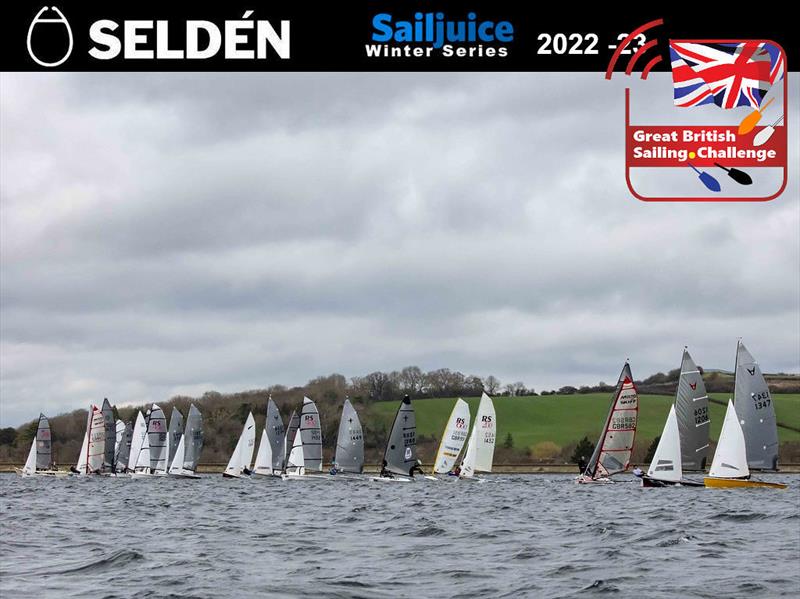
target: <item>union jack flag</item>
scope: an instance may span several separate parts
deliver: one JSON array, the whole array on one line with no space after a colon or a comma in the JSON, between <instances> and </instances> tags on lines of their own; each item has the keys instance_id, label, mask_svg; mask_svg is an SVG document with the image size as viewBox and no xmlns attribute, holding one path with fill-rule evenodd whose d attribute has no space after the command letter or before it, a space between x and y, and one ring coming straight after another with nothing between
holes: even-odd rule
<instances>
[{"instance_id":1,"label":"union jack flag","mask_svg":"<svg viewBox=\"0 0 800 599\"><path fill-rule=\"evenodd\" d=\"M746 106L758 109L772 85L783 78L785 66L784 54L779 47L767 42L748 41L739 43L698 43L685 41L670 41L670 52L674 91L674 102L676 106L685 107L714 104L725 109Z\"/></svg>"}]
</instances>

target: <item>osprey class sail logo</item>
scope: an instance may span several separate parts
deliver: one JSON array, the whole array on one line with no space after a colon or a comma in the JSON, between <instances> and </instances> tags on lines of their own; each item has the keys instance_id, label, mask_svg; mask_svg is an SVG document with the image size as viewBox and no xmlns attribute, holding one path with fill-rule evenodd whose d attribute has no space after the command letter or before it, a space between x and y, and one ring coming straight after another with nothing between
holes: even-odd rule
<instances>
[{"instance_id":1,"label":"osprey class sail logo","mask_svg":"<svg viewBox=\"0 0 800 599\"><path fill-rule=\"evenodd\" d=\"M71 28L63 13L55 6L50 7L44 6L38 12L30 24L27 34L27 50L32 60L41 66L50 68L59 66L65 62L71 54L73 49L73 37ZM56 14L57 18L41 16L49 9ZM34 51L34 45L38 46L39 54Z\"/></svg>"}]
</instances>

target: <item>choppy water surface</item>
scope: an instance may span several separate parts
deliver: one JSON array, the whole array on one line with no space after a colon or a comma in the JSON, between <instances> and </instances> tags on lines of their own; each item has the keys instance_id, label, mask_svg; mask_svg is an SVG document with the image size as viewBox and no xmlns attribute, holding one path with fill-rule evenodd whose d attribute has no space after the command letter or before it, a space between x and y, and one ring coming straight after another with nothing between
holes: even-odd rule
<instances>
[{"instance_id":1,"label":"choppy water surface","mask_svg":"<svg viewBox=\"0 0 800 599\"><path fill-rule=\"evenodd\" d=\"M790 490L643 489L633 482L604 486L576 486L570 477L539 475L490 476L485 484L451 481L390 484L356 480L290 481L270 479L226 480L217 474L200 480L48 479L2 475L0 481L2 539L0 543L0 596L159 597L327 596L332 597L584 597L611 593L632 597L710 597L795 596L800 588L800 475L763 477L790 483Z\"/></svg>"}]
</instances>

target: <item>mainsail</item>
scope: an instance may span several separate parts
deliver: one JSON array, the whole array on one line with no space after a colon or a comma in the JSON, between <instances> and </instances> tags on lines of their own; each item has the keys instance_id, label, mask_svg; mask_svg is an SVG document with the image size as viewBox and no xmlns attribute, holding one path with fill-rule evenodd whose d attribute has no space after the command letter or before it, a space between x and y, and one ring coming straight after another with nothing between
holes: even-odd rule
<instances>
[{"instance_id":1,"label":"mainsail","mask_svg":"<svg viewBox=\"0 0 800 599\"><path fill-rule=\"evenodd\" d=\"M252 412L249 413L233 453L223 474L236 477L240 476L244 473L246 468L249 471L252 461L255 442L255 421Z\"/></svg>"},{"instance_id":2,"label":"mainsail","mask_svg":"<svg viewBox=\"0 0 800 599\"><path fill-rule=\"evenodd\" d=\"M483 393L468 442L464 458L462 462L460 476L468 478L473 476L476 471L491 472L496 439L496 430L497 424L496 415L492 399L487 394Z\"/></svg>"},{"instance_id":3,"label":"mainsail","mask_svg":"<svg viewBox=\"0 0 800 599\"><path fill-rule=\"evenodd\" d=\"M345 399L338 431L334 462L336 469L343 472L362 473L364 460L364 444L363 433L358 414L349 399Z\"/></svg>"},{"instance_id":4,"label":"mainsail","mask_svg":"<svg viewBox=\"0 0 800 599\"><path fill-rule=\"evenodd\" d=\"M593 479L610 476L616 473L625 471L628 467L634 442L638 417L638 394L635 387L629 364L626 362L620 375L612 400L610 409L601 435L585 471L584 476Z\"/></svg>"},{"instance_id":5,"label":"mainsail","mask_svg":"<svg viewBox=\"0 0 800 599\"><path fill-rule=\"evenodd\" d=\"M83 474L91 474L100 472L104 466L106 430L104 417L101 410L95 406L91 406L89 412L86 431L83 444L76 469Z\"/></svg>"},{"instance_id":6,"label":"mainsail","mask_svg":"<svg viewBox=\"0 0 800 599\"><path fill-rule=\"evenodd\" d=\"M672 404L656 450L647 472L648 478L671 482L680 482L682 478L682 449L679 431L680 426L676 413L676 407Z\"/></svg>"},{"instance_id":7,"label":"mainsail","mask_svg":"<svg viewBox=\"0 0 800 599\"><path fill-rule=\"evenodd\" d=\"M130 451L127 466L130 471L134 471L137 465L147 431L147 428L143 414L139 411L137 414L131 438ZM149 454L147 460L149 461Z\"/></svg>"},{"instance_id":8,"label":"mainsail","mask_svg":"<svg viewBox=\"0 0 800 599\"><path fill-rule=\"evenodd\" d=\"M203 443L202 416L197 408L193 405L191 405L186 421L185 428L181 435L176 448L175 454L169 468L169 474L187 476L193 476L195 473Z\"/></svg>"},{"instance_id":9,"label":"mainsail","mask_svg":"<svg viewBox=\"0 0 800 599\"><path fill-rule=\"evenodd\" d=\"M322 471L322 439L320 419L316 404L309 397L304 397L300 418L299 430L302 436L304 463L306 470L313 470Z\"/></svg>"},{"instance_id":10,"label":"mainsail","mask_svg":"<svg viewBox=\"0 0 800 599\"><path fill-rule=\"evenodd\" d=\"M181 437L182 437L184 428L183 417L179 410L174 405L170 418L168 433L168 453L167 464L171 465L173 461Z\"/></svg>"},{"instance_id":11,"label":"mainsail","mask_svg":"<svg viewBox=\"0 0 800 599\"><path fill-rule=\"evenodd\" d=\"M293 410L289 419L284 440L284 465L287 464L296 432L299 427L299 415Z\"/></svg>"},{"instance_id":12,"label":"mainsail","mask_svg":"<svg viewBox=\"0 0 800 599\"><path fill-rule=\"evenodd\" d=\"M412 469L416 464L417 459L416 446L416 434L415 415L410 397L406 395L398 408L385 451L383 468L389 472L402 475L410 475Z\"/></svg>"},{"instance_id":13,"label":"mainsail","mask_svg":"<svg viewBox=\"0 0 800 599\"><path fill-rule=\"evenodd\" d=\"M462 450L468 436L470 421L470 413L468 404L460 398L455 403L445 427L438 449L434 465L434 473L441 474L447 473L452 469Z\"/></svg>"},{"instance_id":14,"label":"mainsail","mask_svg":"<svg viewBox=\"0 0 800 599\"><path fill-rule=\"evenodd\" d=\"M713 478L745 478L749 476L748 459L745 436L736 413L733 403L729 400L719 439L709 472L709 476Z\"/></svg>"},{"instance_id":15,"label":"mainsail","mask_svg":"<svg viewBox=\"0 0 800 599\"><path fill-rule=\"evenodd\" d=\"M778 443L777 426L774 408L769 389L758 364L743 344L739 340L736 357L734 403L736 412L744 433L748 465L750 469L776 470L778 458Z\"/></svg>"},{"instance_id":16,"label":"mainsail","mask_svg":"<svg viewBox=\"0 0 800 599\"><path fill-rule=\"evenodd\" d=\"M104 422L105 437L104 444L104 451L103 470L109 472L113 472L115 468L115 464L114 459L115 455L116 425L113 409L108 399L105 397L102 405L102 414Z\"/></svg>"},{"instance_id":17,"label":"mainsail","mask_svg":"<svg viewBox=\"0 0 800 599\"><path fill-rule=\"evenodd\" d=\"M166 418L163 411L157 404L153 404L150 414L148 425L148 444L150 460L150 474L165 473L167 468L167 427Z\"/></svg>"},{"instance_id":18,"label":"mainsail","mask_svg":"<svg viewBox=\"0 0 800 599\"><path fill-rule=\"evenodd\" d=\"M283 422L278 407L270 396L268 401L265 425L266 436L269 441L271 453L271 466L274 471L279 471L283 469L284 455L284 439L285 431Z\"/></svg>"},{"instance_id":19,"label":"mainsail","mask_svg":"<svg viewBox=\"0 0 800 599\"><path fill-rule=\"evenodd\" d=\"M301 431L298 429L295 434L291 450L286 463L286 469L287 473L296 474L304 474L305 466L304 451Z\"/></svg>"},{"instance_id":20,"label":"mainsail","mask_svg":"<svg viewBox=\"0 0 800 599\"><path fill-rule=\"evenodd\" d=\"M46 416L40 414L37 430L36 439L36 470L47 470L52 468L52 463L51 432L49 422Z\"/></svg>"},{"instance_id":21,"label":"mainsail","mask_svg":"<svg viewBox=\"0 0 800 599\"><path fill-rule=\"evenodd\" d=\"M684 349L676 397L674 403L680 439L681 458L683 469L689 471L700 471L705 469L709 444L709 434L710 424L708 408L708 399L701 373L686 349Z\"/></svg>"}]
</instances>

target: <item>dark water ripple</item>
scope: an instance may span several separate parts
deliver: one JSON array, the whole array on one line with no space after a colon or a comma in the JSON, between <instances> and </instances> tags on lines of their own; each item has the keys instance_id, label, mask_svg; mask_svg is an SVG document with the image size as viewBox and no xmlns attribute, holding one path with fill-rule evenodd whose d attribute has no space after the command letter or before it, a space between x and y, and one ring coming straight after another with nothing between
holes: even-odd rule
<instances>
[{"instance_id":1,"label":"dark water ripple","mask_svg":"<svg viewBox=\"0 0 800 599\"><path fill-rule=\"evenodd\" d=\"M285 483L271 479L231 481L213 475L198 481L163 479L23 479L9 474L0 478L0 597L311 597L580 597L710 597L796 596L800 581L800 475L764 477L789 483L790 490L642 489L633 483L591 487L576 486L568 476L494 476L482 485L447 481L389 485L349 479Z\"/></svg>"}]
</instances>

